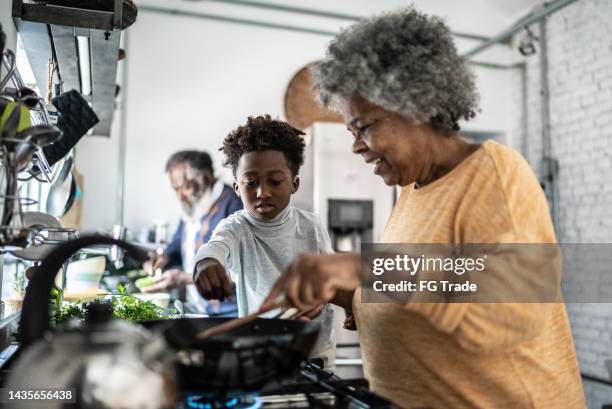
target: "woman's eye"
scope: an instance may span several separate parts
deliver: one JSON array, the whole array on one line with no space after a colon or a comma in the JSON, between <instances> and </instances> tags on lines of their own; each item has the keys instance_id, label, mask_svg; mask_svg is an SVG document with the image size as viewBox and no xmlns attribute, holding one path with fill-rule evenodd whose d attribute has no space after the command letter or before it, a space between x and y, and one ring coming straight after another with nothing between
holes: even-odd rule
<instances>
[{"instance_id":1,"label":"woman's eye","mask_svg":"<svg viewBox=\"0 0 612 409\"><path fill-rule=\"evenodd\" d=\"M244 184L249 187L253 187L256 186L257 182L255 181L245 181Z\"/></svg>"},{"instance_id":2,"label":"woman's eye","mask_svg":"<svg viewBox=\"0 0 612 409\"><path fill-rule=\"evenodd\" d=\"M372 124L371 123L357 128L359 133L362 134L367 131L367 130L371 128Z\"/></svg>"},{"instance_id":3,"label":"woman's eye","mask_svg":"<svg viewBox=\"0 0 612 409\"><path fill-rule=\"evenodd\" d=\"M282 179L280 180L271 180L270 182L271 184L276 186L280 185L283 181Z\"/></svg>"}]
</instances>

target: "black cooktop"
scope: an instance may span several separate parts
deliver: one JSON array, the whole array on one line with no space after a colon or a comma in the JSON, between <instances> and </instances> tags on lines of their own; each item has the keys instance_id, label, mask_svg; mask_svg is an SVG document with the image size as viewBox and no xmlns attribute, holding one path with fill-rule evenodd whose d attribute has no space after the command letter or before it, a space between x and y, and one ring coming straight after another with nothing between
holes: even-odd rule
<instances>
[{"instance_id":1,"label":"black cooktop","mask_svg":"<svg viewBox=\"0 0 612 409\"><path fill-rule=\"evenodd\" d=\"M344 380L312 363L303 363L301 369L299 377L294 380L285 382L272 388L256 393L235 394L222 397L212 397L194 392L184 393L177 409L231 409L288 408L374 408L379 409L394 408L391 402L369 391L367 381L360 379Z\"/></svg>"}]
</instances>

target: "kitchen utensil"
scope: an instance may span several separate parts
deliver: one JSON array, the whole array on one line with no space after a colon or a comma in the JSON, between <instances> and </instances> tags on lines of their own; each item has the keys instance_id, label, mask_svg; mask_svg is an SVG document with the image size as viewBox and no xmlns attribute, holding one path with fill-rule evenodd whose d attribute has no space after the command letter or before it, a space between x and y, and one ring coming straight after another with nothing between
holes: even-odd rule
<instances>
[{"instance_id":1,"label":"kitchen utensil","mask_svg":"<svg viewBox=\"0 0 612 409\"><path fill-rule=\"evenodd\" d=\"M225 333L253 321L262 315L277 308L281 308L286 304L283 296L282 298L268 307L242 317L232 319L221 324L219 326L213 327L201 332L197 336L198 340L202 341L208 338Z\"/></svg>"},{"instance_id":2,"label":"kitchen utensil","mask_svg":"<svg viewBox=\"0 0 612 409\"><path fill-rule=\"evenodd\" d=\"M74 202L79 195L79 188L76 182L76 180L73 174L71 173L70 177L71 181L70 189L67 201L66 202L65 206L61 213L61 217L63 218L68 212L71 209Z\"/></svg>"},{"instance_id":3,"label":"kitchen utensil","mask_svg":"<svg viewBox=\"0 0 612 409\"><path fill-rule=\"evenodd\" d=\"M140 323L148 328L162 327L169 338L181 336L186 345L179 352L181 358L177 364L177 381L180 390L197 391L208 394L216 394L222 396L234 393L245 393L257 391L276 382L291 378L299 371L299 364L308 357L318 337L319 327L315 322L262 318L257 318L221 334L214 335L202 340L197 340L197 334L232 320L231 318L186 318L155 322L151 321Z\"/></svg>"},{"instance_id":4,"label":"kitchen utensil","mask_svg":"<svg viewBox=\"0 0 612 409\"><path fill-rule=\"evenodd\" d=\"M177 300L174 301L174 306L181 318L183 318L185 317L183 305L182 301L177 299Z\"/></svg>"},{"instance_id":5,"label":"kitchen utensil","mask_svg":"<svg viewBox=\"0 0 612 409\"><path fill-rule=\"evenodd\" d=\"M295 308L291 308L287 310L285 314L284 314L279 318L286 319L290 319L292 320L299 319L311 313L317 309L323 307L321 306L323 305L319 304L312 307L301 311Z\"/></svg>"},{"instance_id":6,"label":"kitchen utensil","mask_svg":"<svg viewBox=\"0 0 612 409\"><path fill-rule=\"evenodd\" d=\"M51 186L47 197L46 206L46 211L48 213L61 218L71 207L77 195L77 187L76 182L73 177L71 171L73 164L72 158L68 158L64 164L67 173L64 180L60 182L62 178L58 178L58 184Z\"/></svg>"},{"instance_id":7,"label":"kitchen utensil","mask_svg":"<svg viewBox=\"0 0 612 409\"><path fill-rule=\"evenodd\" d=\"M9 59L9 64L7 68L7 73L5 77L0 79L0 90L4 89L5 86L8 82L15 71L16 67L16 57L13 51L8 49L4 52L3 48L0 52L0 66L3 60L5 53ZM4 33L1 34L4 35Z\"/></svg>"},{"instance_id":8,"label":"kitchen utensil","mask_svg":"<svg viewBox=\"0 0 612 409\"><path fill-rule=\"evenodd\" d=\"M16 138L23 141L19 144L18 144L15 150L15 154L13 160L18 171L24 170L30 162L34 154L38 149L56 141L62 136L61 131L53 126L44 124L41 124L24 129L16 134Z\"/></svg>"},{"instance_id":9,"label":"kitchen utensil","mask_svg":"<svg viewBox=\"0 0 612 409\"><path fill-rule=\"evenodd\" d=\"M50 166L54 164L69 153L74 146L79 142L84 135L99 122L99 119L88 103L79 92L73 89L53 98L52 102L58 111L58 116L57 127L62 131L63 135L62 139L44 148L43 152Z\"/></svg>"},{"instance_id":10,"label":"kitchen utensil","mask_svg":"<svg viewBox=\"0 0 612 409\"><path fill-rule=\"evenodd\" d=\"M244 325L262 316L263 314L276 309L285 307L288 304L282 295L278 301L272 304L268 307L242 317L236 318L223 323L216 327L210 328L198 334L197 336L199 340L204 340L210 337L219 335L232 330L242 325ZM281 311L276 317L283 319L298 319L312 312L321 305L317 305L302 312L295 308L290 308L285 311Z\"/></svg>"},{"instance_id":11,"label":"kitchen utensil","mask_svg":"<svg viewBox=\"0 0 612 409\"><path fill-rule=\"evenodd\" d=\"M74 162L73 156L74 155L70 154L63 158L63 163L62 168L61 168L57 177L57 184L61 184L62 183L68 178L70 173L72 170Z\"/></svg>"},{"instance_id":12,"label":"kitchen utensil","mask_svg":"<svg viewBox=\"0 0 612 409\"><path fill-rule=\"evenodd\" d=\"M52 186L58 183L58 180L63 169L64 169L64 165L66 158L62 158L50 167L51 172L50 177L50 182L51 186Z\"/></svg>"},{"instance_id":13,"label":"kitchen utensil","mask_svg":"<svg viewBox=\"0 0 612 409\"><path fill-rule=\"evenodd\" d=\"M54 229L61 229L62 226L57 217L44 213L31 211L22 213L22 219L23 227L28 228L37 228L41 236L35 236L34 242L22 249L10 252L17 257L27 260L34 261L40 261L54 248L58 245L58 241L66 241L70 239L71 235L68 231L64 232L60 231L54 231ZM52 228L44 237L42 234L46 228Z\"/></svg>"},{"instance_id":14,"label":"kitchen utensil","mask_svg":"<svg viewBox=\"0 0 612 409\"><path fill-rule=\"evenodd\" d=\"M27 107L19 102L9 102L5 107L0 118L0 138L1 138L7 141L11 140L11 145L7 146L13 151L12 147L16 139L17 132L21 131L31 126L31 120L30 113Z\"/></svg>"},{"instance_id":15,"label":"kitchen utensil","mask_svg":"<svg viewBox=\"0 0 612 409\"><path fill-rule=\"evenodd\" d=\"M6 35L2 29L2 24L0 24L0 57L4 51L4 49L6 42Z\"/></svg>"},{"instance_id":16,"label":"kitchen utensil","mask_svg":"<svg viewBox=\"0 0 612 409\"><path fill-rule=\"evenodd\" d=\"M20 131L16 134L16 138L24 140L28 140L37 146L41 146L42 147L55 142L59 140L62 136L62 132L57 128L51 125L45 124L40 124L33 126L29 127Z\"/></svg>"},{"instance_id":17,"label":"kitchen utensil","mask_svg":"<svg viewBox=\"0 0 612 409\"><path fill-rule=\"evenodd\" d=\"M79 408L138 409L159 409L172 407L175 395L173 391L175 386L173 374L166 366L173 358L173 354L160 348L168 348L162 341L143 328L122 320L110 320L110 314L103 303L90 303L87 308L87 321L85 327L78 330L69 330L55 336L52 341L40 340L25 350L11 369L6 387L16 390L27 388L56 388L62 390L71 390ZM7 401L5 409L32 408L32 402ZM45 402L45 408L59 409L66 406L62 401Z\"/></svg>"}]
</instances>

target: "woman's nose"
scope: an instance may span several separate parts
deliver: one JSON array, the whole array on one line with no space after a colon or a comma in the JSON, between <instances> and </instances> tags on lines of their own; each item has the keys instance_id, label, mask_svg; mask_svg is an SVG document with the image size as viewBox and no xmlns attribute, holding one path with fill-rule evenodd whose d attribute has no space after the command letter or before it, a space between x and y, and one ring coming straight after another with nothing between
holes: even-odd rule
<instances>
[{"instance_id":1,"label":"woman's nose","mask_svg":"<svg viewBox=\"0 0 612 409\"><path fill-rule=\"evenodd\" d=\"M355 154L359 154L368 149L367 145L364 143L363 139L359 136L358 136L354 138L352 146L352 152Z\"/></svg>"}]
</instances>

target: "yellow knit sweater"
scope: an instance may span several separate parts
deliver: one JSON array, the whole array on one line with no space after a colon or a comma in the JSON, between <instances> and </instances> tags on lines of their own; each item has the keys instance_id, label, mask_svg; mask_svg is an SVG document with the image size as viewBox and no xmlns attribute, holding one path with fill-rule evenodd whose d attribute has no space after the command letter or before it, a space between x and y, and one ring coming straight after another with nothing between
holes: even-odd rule
<instances>
[{"instance_id":1,"label":"yellow knit sweater","mask_svg":"<svg viewBox=\"0 0 612 409\"><path fill-rule=\"evenodd\" d=\"M405 408L505 408L578 409L586 407L575 350L564 304L475 304L412 303L407 305L361 303L359 289L354 297L353 306L360 336L365 373L373 390ZM520 154L505 146L490 141L485 143L449 173L428 185L415 190L413 184L404 188L389 220L380 242L389 243L555 243L555 237L545 197L534 174Z\"/></svg>"}]
</instances>

